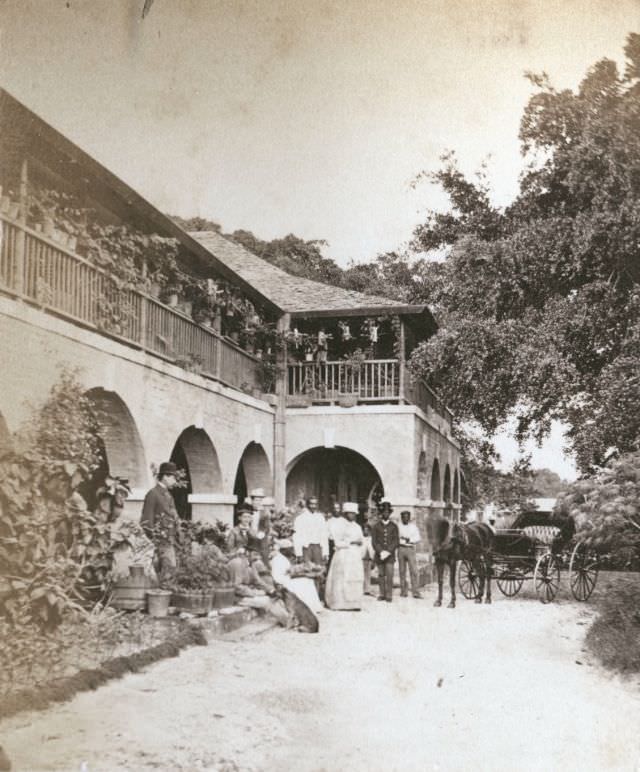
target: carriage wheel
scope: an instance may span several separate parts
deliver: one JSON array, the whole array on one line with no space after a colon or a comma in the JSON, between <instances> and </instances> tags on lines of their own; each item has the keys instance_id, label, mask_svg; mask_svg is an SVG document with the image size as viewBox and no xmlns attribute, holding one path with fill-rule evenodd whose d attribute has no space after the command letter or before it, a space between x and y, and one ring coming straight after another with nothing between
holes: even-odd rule
<instances>
[{"instance_id":1,"label":"carriage wheel","mask_svg":"<svg viewBox=\"0 0 640 772\"><path fill-rule=\"evenodd\" d=\"M496 582L501 593L507 597L512 597L516 596L522 587L524 581L524 577L521 570L507 568L502 570L498 576Z\"/></svg>"},{"instance_id":2,"label":"carriage wheel","mask_svg":"<svg viewBox=\"0 0 640 772\"><path fill-rule=\"evenodd\" d=\"M570 578L570 586L573 597L579 601L585 601L589 599L596 585L599 569L597 556L588 552L584 544L578 543L575 547L571 556L569 568Z\"/></svg>"},{"instance_id":3,"label":"carriage wheel","mask_svg":"<svg viewBox=\"0 0 640 772\"><path fill-rule=\"evenodd\" d=\"M475 599L478 595L480 584L480 579L472 564L466 560L461 560L458 566L458 584L461 594L467 599Z\"/></svg>"},{"instance_id":4,"label":"carriage wheel","mask_svg":"<svg viewBox=\"0 0 640 772\"><path fill-rule=\"evenodd\" d=\"M558 563L556 559L552 553L549 552L542 555L537 561L534 572L534 584L537 596L542 603L550 603L555 597L559 588L560 578L560 571Z\"/></svg>"}]
</instances>

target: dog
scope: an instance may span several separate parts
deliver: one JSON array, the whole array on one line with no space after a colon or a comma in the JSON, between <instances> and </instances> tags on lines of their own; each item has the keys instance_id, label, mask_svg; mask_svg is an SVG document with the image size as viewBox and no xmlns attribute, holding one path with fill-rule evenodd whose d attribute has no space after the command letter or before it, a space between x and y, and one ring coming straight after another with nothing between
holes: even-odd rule
<instances>
[{"instance_id":1,"label":"dog","mask_svg":"<svg viewBox=\"0 0 640 772\"><path fill-rule=\"evenodd\" d=\"M305 603L296 595L281 585L277 585L271 597L278 600L283 603L287 613L287 621L285 625L288 629L297 629L302 632L315 633L319 633L319 622L317 617Z\"/></svg>"}]
</instances>

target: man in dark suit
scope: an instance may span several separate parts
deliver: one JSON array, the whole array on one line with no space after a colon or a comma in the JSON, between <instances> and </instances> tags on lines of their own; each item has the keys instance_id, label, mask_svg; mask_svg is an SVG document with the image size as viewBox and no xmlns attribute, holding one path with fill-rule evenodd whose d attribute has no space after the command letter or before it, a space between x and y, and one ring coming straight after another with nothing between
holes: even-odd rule
<instances>
[{"instance_id":1,"label":"man in dark suit","mask_svg":"<svg viewBox=\"0 0 640 772\"><path fill-rule=\"evenodd\" d=\"M177 561L175 549L179 526L179 516L176 509L174 500L170 490L177 482L177 466L171 462L165 462L160 465L157 476L157 483L145 496L140 524L147 536L155 545L154 566L160 580L168 579L175 570Z\"/></svg>"},{"instance_id":2,"label":"man in dark suit","mask_svg":"<svg viewBox=\"0 0 640 772\"><path fill-rule=\"evenodd\" d=\"M379 593L378 600L392 601L393 580L395 557L396 551L399 545L399 534L397 525L390 518L392 510L391 503L384 498L380 503L380 519L372 528L372 544L375 555L375 560L378 571Z\"/></svg>"}]
</instances>

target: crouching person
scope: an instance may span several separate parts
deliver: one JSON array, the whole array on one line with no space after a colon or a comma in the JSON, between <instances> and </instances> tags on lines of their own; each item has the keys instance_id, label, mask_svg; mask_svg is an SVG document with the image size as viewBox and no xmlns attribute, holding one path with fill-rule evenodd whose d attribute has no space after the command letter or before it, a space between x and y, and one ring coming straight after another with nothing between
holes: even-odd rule
<instances>
[{"instance_id":1,"label":"crouching person","mask_svg":"<svg viewBox=\"0 0 640 772\"><path fill-rule=\"evenodd\" d=\"M299 575L303 567L292 563L289 556L292 552L293 542L283 539L275 541L271 554L271 570L274 586L273 601L268 609L283 626L313 633L318 632L319 624L316 615L323 609L316 587L314 577Z\"/></svg>"}]
</instances>

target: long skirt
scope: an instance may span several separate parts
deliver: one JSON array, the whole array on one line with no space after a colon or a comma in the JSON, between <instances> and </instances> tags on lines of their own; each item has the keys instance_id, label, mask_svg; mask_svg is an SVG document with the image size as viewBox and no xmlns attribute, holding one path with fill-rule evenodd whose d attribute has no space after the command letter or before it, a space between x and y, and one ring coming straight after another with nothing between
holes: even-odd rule
<instances>
[{"instance_id":1,"label":"long skirt","mask_svg":"<svg viewBox=\"0 0 640 772\"><path fill-rule=\"evenodd\" d=\"M361 548L356 545L346 548L337 548L334 553L327 578L325 590L325 600L329 609L340 610L356 610L362 608L364 573L363 569Z\"/></svg>"}]
</instances>

